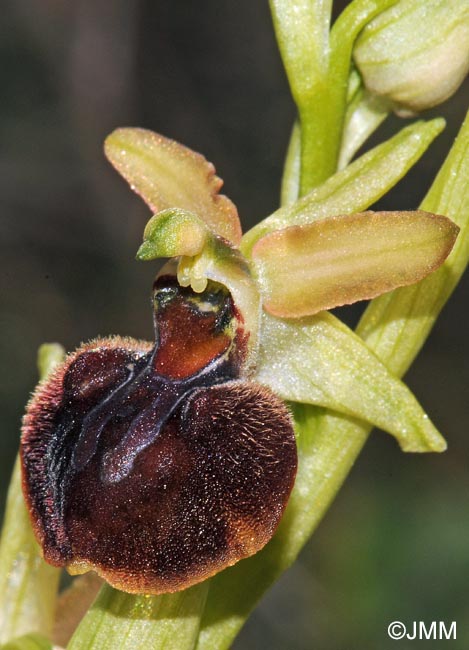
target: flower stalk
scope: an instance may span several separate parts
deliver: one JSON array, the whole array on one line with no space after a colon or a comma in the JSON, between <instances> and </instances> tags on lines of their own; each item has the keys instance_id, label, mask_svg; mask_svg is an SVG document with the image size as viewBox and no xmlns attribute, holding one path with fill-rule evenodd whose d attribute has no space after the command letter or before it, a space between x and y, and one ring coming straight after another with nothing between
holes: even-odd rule
<instances>
[{"instance_id":1,"label":"flower stalk","mask_svg":"<svg viewBox=\"0 0 469 650\"><path fill-rule=\"evenodd\" d=\"M292 93L298 111L301 135L300 197L324 181L336 171L340 150L347 103L347 93L353 45L359 33L370 20L385 9L395 4L396 0L355 0L343 12L329 32L331 2L311 2L307 0L292 2L288 0L271 0L271 8L277 39Z\"/></svg>"}]
</instances>

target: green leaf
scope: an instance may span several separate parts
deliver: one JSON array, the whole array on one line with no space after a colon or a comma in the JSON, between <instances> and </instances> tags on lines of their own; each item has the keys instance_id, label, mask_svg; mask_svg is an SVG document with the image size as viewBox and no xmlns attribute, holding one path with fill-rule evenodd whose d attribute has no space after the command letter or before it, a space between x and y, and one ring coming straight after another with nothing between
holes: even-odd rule
<instances>
[{"instance_id":1,"label":"green leaf","mask_svg":"<svg viewBox=\"0 0 469 650\"><path fill-rule=\"evenodd\" d=\"M97 599L82 621L68 645L66 650L192 650L195 646L199 628L200 618L205 602L209 583L207 581L184 591L160 596L134 596L116 590L104 585Z\"/></svg>"},{"instance_id":2,"label":"green leaf","mask_svg":"<svg viewBox=\"0 0 469 650\"><path fill-rule=\"evenodd\" d=\"M453 246L459 229L446 217L421 211L407 212L370 212L326 218L310 224L283 229L265 236L258 241L252 251L253 264L263 297L264 308L272 314L286 318L302 317L339 306L375 297L398 287L415 283L425 277L441 265Z\"/></svg>"},{"instance_id":3,"label":"green leaf","mask_svg":"<svg viewBox=\"0 0 469 650\"><path fill-rule=\"evenodd\" d=\"M128 182L133 190L139 194L154 212L172 208L179 208L196 214L214 232L235 244L239 243L241 236L241 228L236 208L227 197L218 193L223 183L216 175L214 167L201 155L174 141L148 130L133 128L119 128L106 138L105 147L106 156L116 169Z\"/></svg>"},{"instance_id":4,"label":"green leaf","mask_svg":"<svg viewBox=\"0 0 469 650\"><path fill-rule=\"evenodd\" d=\"M0 644L31 632L37 632L49 637L52 627L60 570L45 563L42 559L41 552L33 533L22 493L20 464L19 457L15 464L7 498L6 511L0 543ZM39 348L38 361L42 380L46 377L62 359L64 355L64 349L56 344L45 344Z\"/></svg>"},{"instance_id":5,"label":"green leaf","mask_svg":"<svg viewBox=\"0 0 469 650\"><path fill-rule=\"evenodd\" d=\"M418 122L403 129L391 139L379 145L363 155L343 170L335 174L320 186L294 203L284 206L258 224L244 235L241 248L245 255L249 256L253 246L259 238L269 233L289 226L307 224L319 219L340 214L348 214L365 210L373 204L395 185L420 158L434 139L443 130L444 122L441 118L427 122Z\"/></svg>"},{"instance_id":6,"label":"green leaf","mask_svg":"<svg viewBox=\"0 0 469 650\"><path fill-rule=\"evenodd\" d=\"M0 646L0 650L52 650L52 645L47 639L35 634L31 634L20 637L13 640L4 645Z\"/></svg>"},{"instance_id":7,"label":"green leaf","mask_svg":"<svg viewBox=\"0 0 469 650\"><path fill-rule=\"evenodd\" d=\"M143 261L151 260L163 257L192 256L200 253L211 234L202 220L193 213L177 208L173 208L159 212L152 217L147 224L144 231L144 240L137 253L137 259Z\"/></svg>"},{"instance_id":8,"label":"green leaf","mask_svg":"<svg viewBox=\"0 0 469 650\"><path fill-rule=\"evenodd\" d=\"M376 130L389 114L389 107L386 101L376 96L371 95L361 87L360 77L354 69L350 74L348 92L350 96L350 102L347 107L338 163L338 170L344 169L349 163L357 151L372 133ZM300 196L301 150L301 132L299 124L295 122L291 135L284 166L282 178L280 204L281 206L295 202Z\"/></svg>"},{"instance_id":9,"label":"green leaf","mask_svg":"<svg viewBox=\"0 0 469 650\"><path fill-rule=\"evenodd\" d=\"M284 400L313 404L326 407L366 421L394 435L404 451L422 452L446 450L446 444L408 388L391 374L387 368L349 328L331 314L325 312L313 317L293 321L275 318L267 314L263 315L261 342L256 380L268 386Z\"/></svg>"},{"instance_id":10,"label":"green leaf","mask_svg":"<svg viewBox=\"0 0 469 650\"><path fill-rule=\"evenodd\" d=\"M295 487L277 533L268 545L256 555L219 574L212 579L206 607L202 621L197 650L227 650L251 611L266 590L296 558L301 549L321 520L350 470L367 439L370 429L367 424L308 405L297 405L294 412L299 444L299 464ZM420 284L429 288L427 296L431 301L432 314L428 313L425 328L406 317L408 312L403 308L398 337L394 335L394 319L375 309L374 305L383 299L375 299L365 314L370 334L365 340L372 350L399 375L414 359L437 314L456 284L459 276L468 261L469 195L469 116L446 161L422 206L426 209L446 213L461 229L461 234L451 255L441 269ZM390 303L398 302L413 288L404 288L392 292ZM439 274L442 278L433 286L433 278ZM372 333L376 329L381 333L373 340ZM386 343L388 335L394 342L393 346ZM398 360L397 365L392 361L395 356ZM380 340L386 342L381 348ZM430 286L435 293L431 295ZM450 267L444 270L447 263Z\"/></svg>"}]
</instances>

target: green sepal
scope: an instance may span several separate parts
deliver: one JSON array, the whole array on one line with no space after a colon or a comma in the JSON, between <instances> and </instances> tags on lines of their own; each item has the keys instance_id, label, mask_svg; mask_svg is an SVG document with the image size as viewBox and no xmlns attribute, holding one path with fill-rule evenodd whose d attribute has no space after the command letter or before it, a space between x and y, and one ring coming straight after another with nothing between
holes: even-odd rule
<instances>
[{"instance_id":1,"label":"green sepal","mask_svg":"<svg viewBox=\"0 0 469 650\"><path fill-rule=\"evenodd\" d=\"M257 240L271 232L294 225L302 225L323 218L341 214L348 214L365 210L373 204L395 185L420 158L444 127L444 120L437 119L427 122L417 122L403 129L391 139L373 148L308 194L293 203L285 205L255 226L244 235L241 246L243 253L248 256Z\"/></svg>"},{"instance_id":2,"label":"green sepal","mask_svg":"<svg viewBox=\"0 0 469 650\"><path fill-rule=\"evenodd\" d=\"M327 311L315 316L297 320L278 319L264 312L262 321L261 342L256 380L268 386L284 400L313 404L325 407L368 422L392 434L397 440L402 450L415 452L444 451L447 445L409 389L389 371L385 365L372 353L359 337L338 319Z\"/></svg>"}]
</instances>

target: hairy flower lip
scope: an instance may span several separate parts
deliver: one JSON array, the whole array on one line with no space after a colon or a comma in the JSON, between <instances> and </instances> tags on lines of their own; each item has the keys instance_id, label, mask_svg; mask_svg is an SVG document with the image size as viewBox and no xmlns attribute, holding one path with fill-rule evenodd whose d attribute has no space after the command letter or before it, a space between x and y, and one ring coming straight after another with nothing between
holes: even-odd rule
<instances>
[{"instance_id":1,"label":"hairy flower lip","mask_svg":"<svg viewBox=\"0 0 469 650\"><path fill-rule=\"evenodd\" d=\"M156 281L155 346L121 338L98 340L77 349L35 393L24 418L22 441L23 485L34 528L48 562L77 573L94 569L112 585L129 592L155 594L181 590L260 550L274 534L293 486L297 463L296 448L290 413L270 389L243 378L243 336L237 339L236 310L227 291L211 285L203 295L178 286L174 276L162 275ZM180 375L173 345L185 337L184 346L194 341L195 364ZM233 342L219 350L209 342L221 337ZM210 343L207 355L199 348L204 342Z\"/></svg>"}]
</instances>

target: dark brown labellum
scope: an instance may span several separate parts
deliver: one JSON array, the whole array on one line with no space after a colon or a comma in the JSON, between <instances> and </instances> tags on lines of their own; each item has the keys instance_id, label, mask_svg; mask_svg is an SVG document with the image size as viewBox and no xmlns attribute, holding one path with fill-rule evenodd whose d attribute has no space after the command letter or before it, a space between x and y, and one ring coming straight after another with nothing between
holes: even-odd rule
<instances>
[{"instance_id":1,"label":"dark brown labellum","mask_svg":"<svg viewBox=\"0 0 469 650\"><path fill-rule=\"evenodd\" d=\"M47 561L75 572L94 569L112 585L129 592L158 594L183 589L258 551L273 536L292 488L297 465L295 440L288 410L270 390L240 376L249 337L228 291L212 282L201 295L179 286L173 275L163 275L154 283L155 345L122 338L101 339L82 346L44 383L38 386L25 414L22 440L23 486L35 530Z\"/></svg>"}]
</instances>

